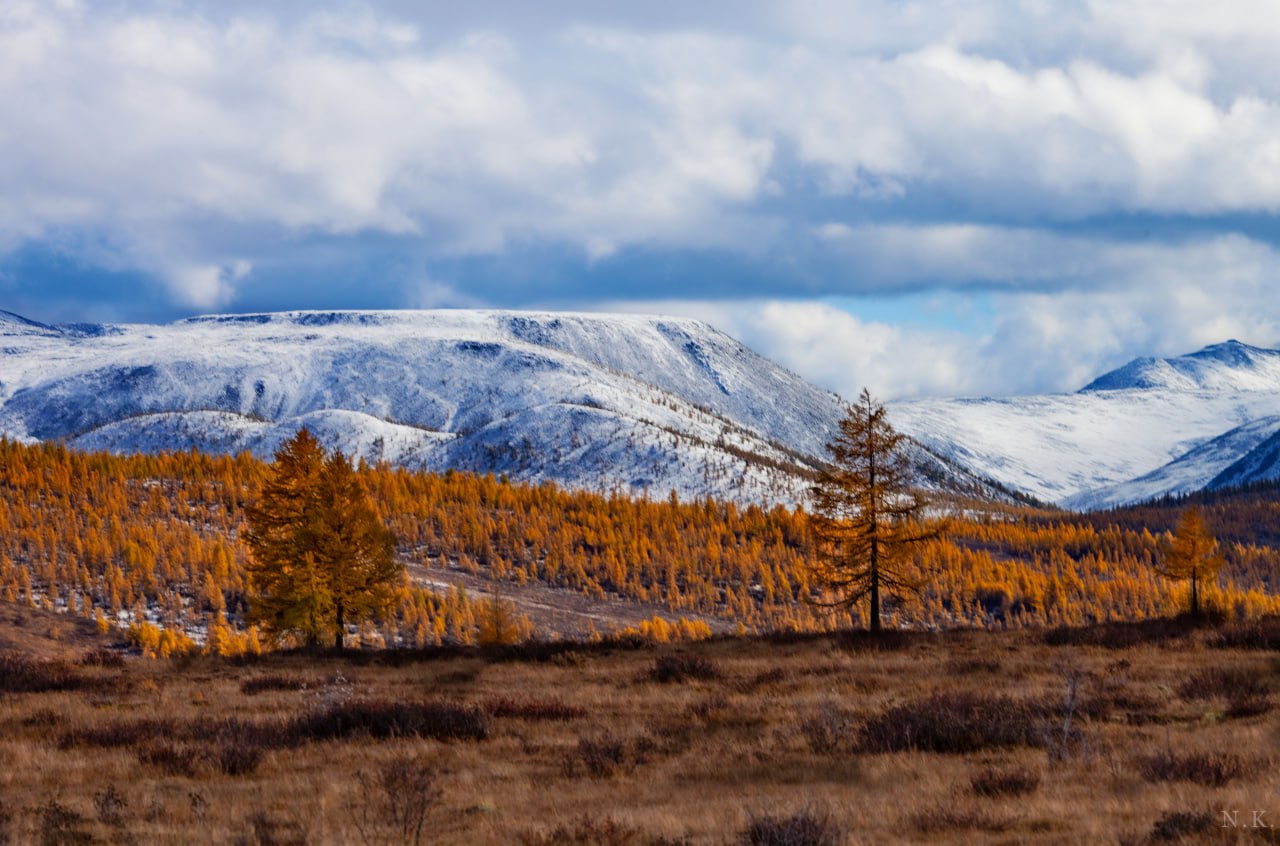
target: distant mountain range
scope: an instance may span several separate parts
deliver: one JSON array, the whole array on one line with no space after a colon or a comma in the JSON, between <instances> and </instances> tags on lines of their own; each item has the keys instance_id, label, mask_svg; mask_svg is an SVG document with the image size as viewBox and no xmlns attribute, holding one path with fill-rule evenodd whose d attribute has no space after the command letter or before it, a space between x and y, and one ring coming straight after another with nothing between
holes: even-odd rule
<instances>
[{"instance_id":1,"label":"distant mountain range","mask_svg":"<svg viewBox=\"0 0 1280 846\"><path fill-rule=\"evenodd\" d=\"M125 452L196 448L226 453L249 450L265 458L304 424L329 446L369 460L432 469L458 468L574 487L665 497L674 489L683 498L711 495L746 502L799 502L843 409L840 401L699 321L630 315L447 310L411 312L299 312L201 317L166 325L48 325L0 312L0 434L23 440L63 439L80 448ZM920 476L931 484L986 496L1002 496L996 488L915 447Z\"/></svg>"},{"instance_id":2,"label":"distant mountain range","mask_svg":"<svg viewBox=\"0 0 1280 846\"><path fill-rule=\"evenodd\" d=\"M444 310L296 312L198 317L165 325L44 324L0 311L0 435L27 441L59 439L81 448L129 452L196 448L227 453L248 450L266 458L302 425L350 455L412 467L503 473L515 479L662 497L674 490L684 498L710 495L745 502L799 502L844 409L842 402L699 320L630 315ZM1100 508L1161 495L1280 478L1280 352L1229 341L1177 359L1141 358L1100 377L1076 393L992 399L932 399L890 403L890 418L909 436L920 480L930 487L1007 501L1021 495L1074 508Z\"/></svg>"},{"instance_id":3,"label":"distant mountain range","mask_svg":"<svg viewBox=\"0 0 1280 846\"><path fill-rule=\"evenodd\" d=\"M891 420L933 450L978 473L1044 501L1078 509L1096 509L1135 502L1169 493L1182 493L1280 478L1280 352L1229 341L1178 358L1140 358L1098 378L1076 393L989 399L931 399L891 404Z\"/></svg>"}]
</instances>

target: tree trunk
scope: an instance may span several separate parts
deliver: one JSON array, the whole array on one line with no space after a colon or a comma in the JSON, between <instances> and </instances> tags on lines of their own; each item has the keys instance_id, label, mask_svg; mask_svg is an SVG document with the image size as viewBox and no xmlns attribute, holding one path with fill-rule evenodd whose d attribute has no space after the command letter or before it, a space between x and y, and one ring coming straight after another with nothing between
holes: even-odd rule
<instances>
[{"instance_id":1,"label":"tree trunk","mask_svg":"<svg viewBox=\"0 0 1280 846\"><path fill-rule=\"evenodd\" d=\"M874 632L880 632L882 628L880 609L879 580L878 573L874 567L871 576L871 582L869 598L870 600L870 630Z\"/></svg>"},{"instance_id":2,"label":"tree trunk","mask_svg":"<svg viewBox=\"0 0 1280 846\"><path fill-rule=\"evenodd\" d=\"M1198 582L1197 573L1193 570L1191 577L1191 614L1193 619L1198 619L1200 616L1200 610L1198 592Z\"/></svg>"},{"instance_id":3,"label":"tree trunk","mask_svg":"<svg viewBox=\"0 0 1280 846\"><path fill-rule=\"evenodd\" d=\"M343 605L341 601L336 603L336 625L335 648L340 651L344 649L345 625L345 618Z\"/></svg>"}]
</instances>

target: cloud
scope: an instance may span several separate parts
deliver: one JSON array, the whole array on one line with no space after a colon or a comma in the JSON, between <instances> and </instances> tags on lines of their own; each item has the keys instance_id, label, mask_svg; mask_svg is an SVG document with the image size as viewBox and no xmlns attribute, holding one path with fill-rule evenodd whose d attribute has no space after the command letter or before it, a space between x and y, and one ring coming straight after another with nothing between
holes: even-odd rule
<instances>
[{"instance_id":1,"label":"cloud","mask_svg":"<svg viewBox=\"0 0 1280 846\"><path fill-rule=\"evenodd\" d=\"M252 266L249 262L241 260L228 266L206 265L188 265L173 267L164 274L165 285L177 302L200 309L220 307L231 301L234 295L235 285L250 273Z\"/></svg>"},{"instance_id":2,"label":"cloud","mask_svg":"<svg viewBox=\"0 0 1280 846\"><path fill-rule=\"evenodd\" d=\"M342 3L152 0L139 3L9 0L0 14L0 267L17 302L38 302L47 279L14 257L33 249L120 275L119 290L93 307L126 312L142 287L163 298L172 312L276 301L287 290L299 306L338 302L344 283L366 305L566 302L681 299L714 311L803 372L834 384L843 371L825 358L819 336L887 393L1002 391L1025 385L1068 387L1127 352L1173 352L1225 332L1280 337L1266 284L1277 270L1271 218L1280 210L1280 22L1265 3L932 3L891 0L602 4L583 0ZM991 298L992 317L980 327L897 324L842 314L821 297L919 295ZM75 293L62 283L48 298L62 314ZM1032 353L1045 358L1033 374L1023 372Z\"/></svg>"},{"instance_id":3,"label":"cloud","mask_svg":"<svg viewBox=\"0 0 1280 846\"><path fill-rule=\"evenodd\" d=\"M765 356L846 397L855 397L864 385L886 400L943 395L1003 395L1074 390L1139 355L1180 355L1232 337L1263 347L1280 347L1280 311L1269 307L1274 280L1280 276L1280 251L1236 236L1172 247L1144 250L1128 245L1074 244L1059 260L1070 261L1078 252L1094 256L1089 274L1099 274L1105 282L1084 288L1020 290L1014 286L978 295L961 291L890 297L892 319L857 315L859 303L768 299L631 301L609 303L616 310L664 312L700 318L736 337Z\"/></svg>"}]
</instances>

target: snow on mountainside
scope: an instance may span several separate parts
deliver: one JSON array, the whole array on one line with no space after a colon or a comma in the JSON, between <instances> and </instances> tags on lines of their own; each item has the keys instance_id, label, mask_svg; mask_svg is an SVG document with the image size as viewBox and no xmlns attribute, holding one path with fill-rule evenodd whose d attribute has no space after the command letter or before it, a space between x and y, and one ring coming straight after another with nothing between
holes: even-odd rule
<instances>
[{"instance_id":1,"label":"snow on mountainside","mask_svg":"<svg viewBox=\"0 0 1280 846\"><path fill-rule=\"evenodd\" d=\"M597 488L724 495L747 499L795 499L802 485L795 471L812 461L841 413L839 400L744 348L734 340L697 321L622 315L442 311L438 312L316 312L200 317L165 326L48 326L7 314L0 323L0 432L23 439L66 438L77 446L125 451L193 447L268 455L301 424L311 427L327 443L364 457L429 468L464 467Z\"/></svg>"},{"instance_id":2,"label":"snow on mountainside","mask_svg":"<svg viewBox=\"0 0 1280 846\"><path fill-rule=\"evenodd\" d=\"M1138 478L1109 487L1093 490L1069 499L1064 504L1069 507L1083 510L1106 508L1150 499L1167 494L1188 494L1213 485L1213 479L1241 460L1240 455L1250 455L1257 447L1272 440L1271 436L1280 431L1280 417L1267 417L1257 421L1241 426L1190 450L1175 460Z\"/></svg>"},{"instance_id":3,"label":"snow on mountainside","mask_svg":"<svg viewBox=\"0 0 1280 846\"><path fill-rule=\"evenodd\" d=\"M1214 489L1280 480L1280 431L1277 431L1238 460L1223 470L1209 482L1208 487Z\"/></svg>"},{"instance_id":4,"label":"snow on mountainside","mask_svg":"<svg viewBox=\"0 0 1280 846\"><path fill-rule=\"evenodd\" d=\"M672 488L685 497L710 494L742 501L799 501L843 409L838 396L814 387L700 321L649 316L451 310L412 312L303 312L199 317L168 325L50 326L0 313L0 435L27 440L65 439L77 447L125 452L196 448L268 456L302 424L348 454L414 467L502 472L529 481L552 480L569 486L665 496ZM917 448L921 474L936 484L1000 496L977 480Z\"/></svg>"},{"instance_id":5,"label":"snow on mountainside","mask_svg":"<svg viewBox=\"0 0 1280 846\"><path fill-rule=\"evenodd\" d=\"M1260 445L1280 427L1280 353L1231 341L1173 359L1138 359L1095 380L1077 393L994 399L932 399L891 404L892 422L933 450L978 473L1042 500L1082 509L1124 504L1172 492L1187 492L1205 487L1229 466Z\"/></svg>"},{"instance_id":6,"label":"snow on mountainside","mask_svg":"<svg viewBox=\"0 0 1280 846\"><path fill-rule=\"evenodd\" d=\"M1209 346L1198 352L1172 359L1139 358L1120 368L1102 376L1083 388L1083 392L1135 389L1200 390L1280 390L1280 351L1262 349L1231 340L1224 343Z\"/></svg>"}]
</instances>

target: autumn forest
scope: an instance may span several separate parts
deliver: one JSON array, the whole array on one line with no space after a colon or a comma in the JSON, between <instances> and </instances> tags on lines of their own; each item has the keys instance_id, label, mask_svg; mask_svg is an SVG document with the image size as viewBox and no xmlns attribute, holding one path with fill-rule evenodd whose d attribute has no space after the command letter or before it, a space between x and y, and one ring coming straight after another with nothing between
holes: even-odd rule
<instances>
[{"instance_id":1,"label":"autumn forest","mask_svg":"<svg viewBox=\"0 0 1280 846\"><path fill-rule=\"evenodd\" d=\"M484 637L487 616L510 614L521 637L616 635L623 626L593 625L589 631L540 630L504 597L531 583L601 602L622 601L651 606L655 615L629 633L659 640L699 637L717 631L829 630L867 622L823 606L824 588L813 576L814 543L803 511L706 501L646 500L520 484L464 473L431 474L363 464L358 472L396 541L396 557L408 567L391 612L364 625L358 641L366 645L470 644ZM245 509L258 498L267 465L249 456L219 457L196 453L132 456L79 453L54 444L30 446L0 440L0 597L89 617L104 631L119 627L147 654L162 655L200 649L229 655L270 646L247 621ZM954 627L1018 628L1173 615L1182 606L1187 588L1157 574L1162 539L1184 504L1171 501L1088 515L940 499L939 506L956 515L947 534L920 550L913 563L925 588L913 599L885 607L890 625L929 630ZM1260 527L1277 525L1280 491L1266 489L1204 499L1205 520L1220 538L1226 567L1205 595L1206 604L1236 617L1280 612L1280 551ZM489 586L481 598L462 577Z\"/></svg>"}]
</instances>

